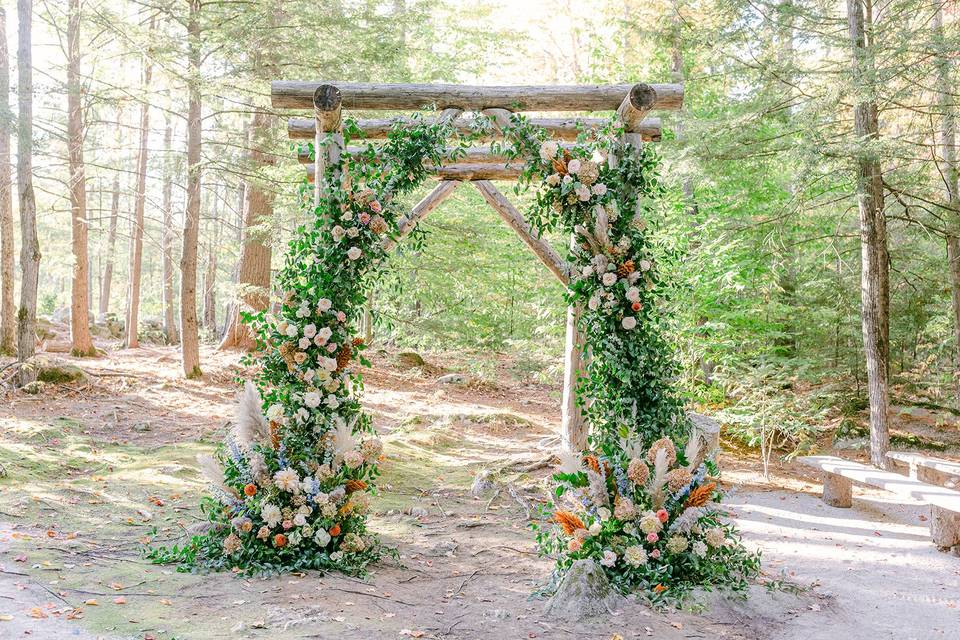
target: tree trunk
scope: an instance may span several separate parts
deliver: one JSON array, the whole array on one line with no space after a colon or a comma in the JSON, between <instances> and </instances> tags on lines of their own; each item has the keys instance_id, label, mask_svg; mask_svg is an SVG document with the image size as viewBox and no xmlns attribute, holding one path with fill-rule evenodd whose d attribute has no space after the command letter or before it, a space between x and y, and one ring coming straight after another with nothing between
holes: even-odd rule
<instances>
[{"instance_id":1,"label":"tree trunk","mask_svg":"<svg viewBox=\"0 0 960 640\"><path fill-rule=\"evenodd\" d=\"M146 187L146 178L148 158L149 126L150 105L145 99L141 106L140 129L140 138L137 167L137 188L135 196L134 218L130 248L129 279L125 328L125 347L130 348L139 348L138 332L141 286ZM143 74L143 83L144 95L149 90L152 78L152 63L151 52L148 48L144 61ZM148 33L152 35L155 25L155 20L151 19Z\"/></svg>"},{"instance_id":2,"label":"tree trunk","mask_svg":"<svg viewBox=\"0 0 960 640\"><path fill-rule=\"evenodd\" d=\"M179 341L177 325L174 316L174 281L173 258L173 243L174 237L172 203L172 192L174 165L171 158L173 128L169 113L165 122L164 143L165 157L164 178L162 194L163 221L162 238L162 300L165 336L168 344L175 344Z\"/></svg>"},{"instance_id":3,"label":"tree trunk","mask_svg":"<svg viewBox=\"0 0 960 640\"><path fill-rule=\"evenodd\" d=\"M16 329L14 293L15 272L14 253L14 233L12 207L11 151L10 138L13 119L9 103L10 82L9 77L9 59L6 36L6 19L5 10L0 6L0 354L11 355L15 353Z\"/></svg>"},{"instance_id":4,"label":"tree trunk","mask_svg":"<svg viewBox=\"0 0 960 640\"><path fill-rule=\"evenodd\" d=\"M864 7L863 0L847 0L849 31L852 49L854 87L858 98L854 108L854 129L857 145L856 159L857 189L861 243L861 295L862 327L867 373L870 410L871 460L875 466L886 468L885 455L889 446L888 415L889 394L888 385L889 359L889 271L882 176L875 148L879 135L878 113L875 98L876 79L872 48L867 43L867 26L871 20Z\"/></svg>"},{"instance_id":5,"label":"tree trunk","mask_svg":"<svg viewBox=\"0 0 960 640\"><path fill-rule=\"evenodd\" d=\"M267 231L263 228L273 217L274 193L257 178L247 180L245 192L243 231L239 269L237 292L238 299L228 320L225 334L219 349L236 348L251 350L255 347L254 337L249 328L243 323L240 315L242 311L265 311L269 303L271 272L271 248ZM273 157L267 149L265 137L270 130L270 115L258 109L251 122L251 141L249 157L251 172L273 164Z\"/></svg>"},{"instance_id":6,"label":"tree trunk","mask_svg":"<svg viewBox=\"0 0 960 640\"><path fill-rule=\"evenodd\" d=\"M18 360L24 362L36 353L36 319L39 267L41 255L36 225L36 206L32 176L33 81L32 76L32 0L18 0L18 101L19 105L18 124L18 154L17 175L20 198L21 248L21 290L20 303L17 315L17 350ZM20 384L24 385L35 380L37 373L30 367L20 367Z\"/></svg>"},{"instance_id":7,"label":"tree trunk","mask_svg":"<svg viewBox=\"0 0 960 640\"><path fill-rule=\"evenodd\" d=\"M212 334L216 334L217 329L216 318L216 287L217 251L220 240L220 187L215 185L211 192L212 203L210 223L208 233L207 254L203 282L203 327Z\"/></svg>"},{"instance_id":8,"label":"tree trunk","mask_svg":"<svg viewBox=\"0 0 960 640\"><path fill-rule=\"evenodd\" d=\"M189 97L188 104L187 157L188 178L186 203L182 237L181 278L181 298L180 309L182 341L182 367L185 376L189 378L202 377L199 358L199 340L197 310L197 263L200 210L201 144L202 127L201 116L201 90L199 77L201 62L201 31L199 22L200 0L190 0L190 10L187 28L188 32Z\"/></svg>"},{"instance_id":9,"label":"tree trunk","mask_svg":"<svg viewBox=\"0 0 960 640\"><path fill-rule=\"evenodd\" d=\"M74 265L71 292L71 353L76 356L92 356L96 354L89 325L89 293L88 222L86 210L86 190L83 151L84 130L80 72L80 13L79 0L69 0L69 13L67 33L68 60L67 65L67 98L68 106L67 141L69 161L69 186L71 209L72 250Z\"/></svg>"},{"instance_id":10,"label":"tree trunk","mask_svg":"<svg viewBox=\"0 0 960 640\"><path fill-rule=\"evenodd\" d=\"M955 346L954 361L954 379L956 396L960 399L960 173L958 169L956 148L957 140L953 82L951 76L951 57L955 53L944 40L942 6L938 5L933 21L933 37L937 52L936 60L938 104L942 116L938 133L942 167L941 173L944 184L944 199L947 210L946 214L947 226L946 242L949 278L952 297L952 310Z\"/></svg>"},{"instance_id":11,"label":"tree trunk","mask_svg":"<svg viewBox=\"0 0 960 640\"><path fill-rule=\"evenodd\" d=\"M109 224L105 262L98 312L101 323L105 320L109 310L114 261L114 256L119 212L120 184L119 172L115 172L112 187L111 214Z\"/></svg>"}]
</instances>

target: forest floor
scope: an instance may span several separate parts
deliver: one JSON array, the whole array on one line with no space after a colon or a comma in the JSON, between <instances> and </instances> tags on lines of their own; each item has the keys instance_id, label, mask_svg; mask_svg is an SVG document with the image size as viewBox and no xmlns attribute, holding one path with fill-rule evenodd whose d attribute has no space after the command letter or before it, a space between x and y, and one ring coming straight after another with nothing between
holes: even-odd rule
<instances>
[{"instance_id":1,"label":"forest floor","mask_svg":"<svg viewBox=\"0 0 960 640\"><path fill-rule=\"evenodd\" d=\"M465 367L457 356L428 356L431 366L404 370L391 352L374 354L364 399L386 444L387 457L371 527L399 551L401 562L375 567L369 581L314 573L250 579L229 574L191 575L148 563L139 552L154 533L166 538L201 518L197 506L203 488L193 456L214 449L232 417L239 356L204 350L205 379L182 381L175 348L146 346L134 351L108 351L105 357L77 362L90 373L86 380L46 388L39 396L8 392L0 403L0 461L7 474L0 481L0 638L89 639L327 638L365 640L384 638L529 638L609 640L613 638L896 639L960 638L960 559L937 552L930 542L922 507L899 504L879 492L856 490L854 509L832 509L818 500L819 481L796 464L776 463L770 481L761 479L759 459L750 452L727 453L722 460L730 505L748 544L763 550L765 575L746 601L703 595L685 609L657 613L631 600L609 615L588 621L559 621L543 614L544 602L532 594L549 576L551 562L536 555L527 514L549 491L548 466L522 473L517 467L546 461L557 442L559 389L515 381L502 361L498 381L461 384L438 384L437 375ZM485 469L500 489L476 499L470 490L476 475Z\"/></svg>"}]
</instances>

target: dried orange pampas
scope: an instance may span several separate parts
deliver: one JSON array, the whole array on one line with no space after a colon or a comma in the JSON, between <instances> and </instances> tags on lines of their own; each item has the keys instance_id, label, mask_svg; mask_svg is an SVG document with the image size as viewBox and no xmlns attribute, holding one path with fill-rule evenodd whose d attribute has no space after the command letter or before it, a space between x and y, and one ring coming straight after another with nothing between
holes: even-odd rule
<instances>
[{"instance_id":1,"label":"dried orange pampas","mask_svg":"<svg viewBox=\"0 0 960 640\"><path fill-rule=\"evenodd\" d=\"M598 474L601 474L601 470L598 461L596 457L592 455L588 455L584 457L584 462L586 462L589 467Z\"/></svg>"},{"instance_id":2,"label":"dried orange pampas","mask_svg":"<svg viewBox=\"0 0 960 640\"><path fill-rule=\"evenodd\" d=\"M586 528L583 522L573 513L566 511L557 511L554 515L554 519L564 530L567 535L573 535L576 530Z\"/></svg>"},{"instance_id":3,"label":"dried orange pampas","mask_svg":"<svg viewBox=\"0 0 960 640\"><path fill-rule=\"evenodd\" d=\"M367 484L364 480L352 479L346 482L344 486L347 494L352 493L357 491L361 491L367 488Z\"/></svg>"},{"instance_id":4,"label":"dried orange pampas","mask_svg":"<svg viewBox=\"0 0 960 640\"><path fill-rule=\"evenodd\" d=\"M704 505L710 501L716 486L716 482L710 482L694 489L691 491L685 506L690 507L699 507Z\"/></svg>"}]
</instances>

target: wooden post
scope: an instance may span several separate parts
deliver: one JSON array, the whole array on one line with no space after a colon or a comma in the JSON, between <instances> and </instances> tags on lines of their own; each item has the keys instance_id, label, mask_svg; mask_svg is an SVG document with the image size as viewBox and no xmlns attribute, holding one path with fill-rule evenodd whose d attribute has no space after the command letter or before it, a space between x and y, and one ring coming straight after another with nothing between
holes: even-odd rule
<instances>
[{"instance_id":1,"label":"wooden post","mask_svg":"<svg viewBox=\"0 0 960 640\"><path fill-rule=\"evenodd\" d=\"M852 505L852 481L838 474L828 473L824 472L822 480L823 484L823 494L822 498L824 502L831 506L841 508L850 508Z\"/></svg>"},{"instance_id":2,"label":"wooden post","mask_svg":"<svg viewBox=\"0 0 960 640\"><path fill-rule=\"evenodd\" d=\"M567 308L564 371L561 414L561 444L564 451L573 452L580 452L587 448L588 425L583 414L583 407L577 403L576 387L583 367L583 355L584 341L578 327L582 309L576 305L571 305Z\"/></svg>"},{"instance_id":3,"label":"wooden post","mask_svg":"<svg viewBox=\"0 0 960 640\"><path fill-rule=\"evenodd\" d=\"M333 85L325 84L317 87L314 93L313 100L315 115L314 160L314 206L319 206L324 191L327 187L324 180L324 175L326 167L339 161L340 154L344 145L341 129L341 108L342 100L339 90Z\"/></svg>"}]
</instances>

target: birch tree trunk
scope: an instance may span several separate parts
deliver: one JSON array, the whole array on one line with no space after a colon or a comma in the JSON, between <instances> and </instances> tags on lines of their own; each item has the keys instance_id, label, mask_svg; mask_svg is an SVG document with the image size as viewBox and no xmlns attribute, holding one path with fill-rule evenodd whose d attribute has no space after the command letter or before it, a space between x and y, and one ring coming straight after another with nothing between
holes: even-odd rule
<instances>
[{"instance_id":1,"label":"birch tree trunk","mask_svg":"<svg viewBox=\"0 0 960 640\"><path fill-rule=\"evenodd\" d=\"M112 190L111 207L105 261L98 312L101 323L106 319L109 309L114 262L114 257L119 213L120 183L119 172L114 172Z\"/></svg>"},{"instance_id":2,"label":"birch tree trunk","mask_svg":"<svg viewBox=\"0 0 960 640\"><path fill-rule=\"evenodd\" d=\"M244 218L237 291L237 300L227 324L225 335L218 348L222 349L233 348L252 350L255 345L254 337L247 326L243 323L240 315L242 311L261 311L267 308L269 301L272 253L268 233L264 228L273 217L274 193L255 177L247 180L245 191ZM258 109L251 121L251 143L249 155L251 173L262 167L273 164L273 157L266 148L265 136L270 130L271 115Z\"/></svg>"},{"instance_id":3,"label":"birch tree trunk","mask_svg":"<svg viewBox=\"0 0 960 640\"><path fill-rule=\"evenodd\" d=\"M138 348L139 311L141 292L144 222L145 213L146 179L148 159L149 125L150 105L145 98L141 105L140 128L140 136L137 166L137 187L135 195L134 218L130 249L129 279L125 328L125 347L130 348ZM152 77L152 62L149 46L144 61L142 86L145 97L150 89ZM152 18L148 31L151 36L155 26L155 19Z\"/></svg>"},{"instance_id":4,"label":"birch tree trunk","mask_svg":"<svg viewBox=\"0 0 960 640\"><path fill-rule=\"evenodd\" d=\"M888 384L889 350L889 269L882 175L875 145L879 137L878 112L876 102L875 64L867 30L871 17L862 0L847 0L849 34L851 42L854 88L857 98L854 108L854 131L856 139L856 182L861 242L861 296L862 330L867 371L870 412L871 462L878 467L886 468L886 455L889 445L888 414L889 394Z\"/></svg>"},{"instance_id":5,"label":"birch tree trunk","mask_svg":"<svg viewBox=\"0 0 960 640\"><path fill-rule=\"evenodd\" d=\"M41 255L36 225L36 206L32 176L32 158L33 148L32 133L33 111L32 44L32 0L18 0L18 152L17 175L19 191L21 238L21 290L20 303L17 315L17 358L22 362L33 356L36 350L36 320L38 279ZM25 385L35 380L36 374L31 367L21 367L19 372L20 384Z\"/></svg>"},{"instance_id":6,"label":"birch tree trunk","mask_svg":"<svg viewBox=\"0 0 960 640\"><path fill-rule=\"evenodd\" d=\"M71 353L76 356L96 356L89 325L89 288L88 222L86 208L86 190L83 152L84 130L81 96L80 64L81 58L79 45L80 33L80 13L79 0L69 0L69 13L67 33L68 60L67 65L67 94L68 110L67 139L69 162L69 186L71 209L72 250L74 262L71 296Z\"/></svg>"},{"instance_id":7,"label":"birch tree trunk","mask_svg":"<svg viewBox=\"0 0 960 640\"><path fill-rule=\"evenodd\" d=\"M0 6L0 355L11 355L15 353L16 330L14 291L15 271L14 250L14 234L12 204L11 148L10 140L13 118L9 103L10 82L9 77L9 59L6 35L6 16L4 8Z\"/></svg>"},{"instance_id":8,"label":"birch tree trunk","mask_svg":"<svg viewBox=\"0 0 960 640\"><path fill-rule=\"evenodd\" d=\"M201 138L202 134L200 70L201 62L201 30L199 20L201 0L190 0L188 24L188 62L189 84L187 146L187 194L182 239L180 304L182 369L186 378L198 378L202 376L199 357L199 338L197 312L197 269L198 237L200 216Z\"/></svg>"},{"instance_id":9,"label":"birch tree trunk","mask_svg":"<svg viewBox=\"0 0 960 640\"><path fill-rule=\"evenodd\" d=\"M952 315L955 345L954 360L954 372L955 394L960 399L960 173L957 162L957 141L954 87L951 75L951 57L955 52L949 49L944 39L942 5L938 5L932 23L934 43L937 49L936 55L938 105L941 115L938 134L942 168L940 172L944 185L944 199L946 206L946 244L952 304Z\"/></svg>"},{"instance_id":10,"label":"birch tree trunk","mask_svg":"<svg viewBox=\"0 0 960 640\"><path fill-rule=\"evenodd\" d=\"M173 129L170 115L168 114L165 121L164 144L165 155L164 170L164 179L162 191L163 224L162 235L162 300L165 336L168 344L175 344L179 341L177 325L174 316L174 287L173 246L174 236L172 202L172 192L174 164L171 158Z\"/></svg>"}]
</instances>

